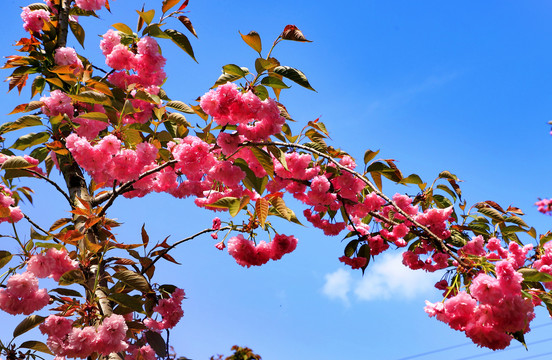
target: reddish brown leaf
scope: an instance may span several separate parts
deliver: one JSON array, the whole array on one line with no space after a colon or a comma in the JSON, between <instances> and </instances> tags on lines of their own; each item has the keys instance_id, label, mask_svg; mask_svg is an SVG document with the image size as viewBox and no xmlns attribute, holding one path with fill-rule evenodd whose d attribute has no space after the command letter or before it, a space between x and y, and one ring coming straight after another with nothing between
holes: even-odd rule
<instances>
[{"instance_id":1,"label":"reddish brown leaf","mask_svg":"<svg viewBox=\"0 0 552 360\"><path fill-rule=\"evenodd\" d=\"M294 25L287 25L281 35L282 39L303 42L313 42L311 41L306 39L302 32Z\"/></svg>"},{"instance_id":2,"label":"reddish brown leaf","mask_svg":"<svg viewBox=\"0 0 552 360\"><path fill-rule=\"evenodd\" d=\"M190 20L187 16L182 16L184 15L177 17L196 38L198 37L196 32Z\"/></svg>"},{"instance_id":3,"label":"reddish brown leaf","mask_svg":"<svg viewBox=\"0 0 552 360\"><path fill-rule=\"evenodd\" d=\"M178 11L184 10L188 5L189 0L187 0L179 7Z\"/></svg>"}]
</instances>

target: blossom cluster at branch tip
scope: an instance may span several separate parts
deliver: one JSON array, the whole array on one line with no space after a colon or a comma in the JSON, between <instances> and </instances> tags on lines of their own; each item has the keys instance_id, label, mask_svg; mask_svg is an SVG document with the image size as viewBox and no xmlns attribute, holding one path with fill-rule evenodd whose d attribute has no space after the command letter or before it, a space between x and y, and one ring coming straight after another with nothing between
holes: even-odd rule
<instances>
[{"instance_id":1,"label":"blossom cluster at branch tip","mask_svg":"<svg viewBox=\"0 0 552 360\"><path fill-rule=\"evenodd\" d=\"M23 7L22 10L21 17L24 23L23 26L24 29L29 32L33 32L37 33L41 31L44 25L44 22L50 21L50 13L43 9L32 10L28 7Z\"/></svg>"},{"instance_id":2,"label":"blossom cluster at branch tip","mask_svg":"<svg viewBox=\"0 0 552 360\"><path fill-rule=\"evenodd\" d=\"M178 323L183 316L183 312L181 304L185 296L184 291L177 287L173 293L172 293L170 298L159 300L159 303L152 309L162 317L162 321L158 321L151 318L145 318L144 323L149 329L157 331L165 329L171 329Z\"/></svg>"},{"instance_id":3,"label":"blossom cluster at branch tip","mask_svg":"<svg viewBox=\"0 0 552 360\"><path fill-rule=\"evenodd\" d=\"M272 241L268 243L261 241L256 245L250 240L245 239L241 233L228 241L228 252L236 261L240 265L246 267L263 265L270 260L277 260L281 259L283 255L293 252L297 245L297 239L293 236L288 236L281 234L275 235Z\"/></svg>"},{"instance_id":4,"label":"blossom cluster at branch tip","mask_svg":"<svg viewBox=\"0 0 552 360\"><path fill-rule=\"evenodd\" d=\"M44 253L33 255L29 260L27 264L27 270L33 273L36 277L41 278L50 277L57 281L60 279L63 274L69 271L79 269L79 265L77 261L71 259L65 249L59 250L54 248L50 248Z\"/></svg>"},{"instance_id":5,"label":"blossom cluster at branch tip","mask_svg":"<svg viewBox=\"0 0 552 360\"><path fill-rule=\"evenodd\" d=\"M4 222L15 223L23 218L23 214L18 206L13 206L15 202L12 191L5 186L0 183L0 223Z\"/></svg>"},{"instance_id":6,"label":"blossom cluster at branch tip","mask_svg":"<svg viewBox=\"0 0 552 360\"><path fill-rule=\"evenodd\" d=\"M534 204L538 207L538 211L544 214L551 215L552 215L552 199L542 199L538 201Z\"/></svg>"},{"instance_id":7,"label":"blossom cluster at branch tip","mask_svg":"<svg viewBox=\"0 0 552 360\"><path fill-rule=\"evenodd\" d=\"M6 289L0 289L0 309L12 315L23 314L28 315L48 305L50 297L45 289L38 289L38 279L30 272L27 271L21 274L14 274L8 278Z\"/></svg>"}]
</instances>

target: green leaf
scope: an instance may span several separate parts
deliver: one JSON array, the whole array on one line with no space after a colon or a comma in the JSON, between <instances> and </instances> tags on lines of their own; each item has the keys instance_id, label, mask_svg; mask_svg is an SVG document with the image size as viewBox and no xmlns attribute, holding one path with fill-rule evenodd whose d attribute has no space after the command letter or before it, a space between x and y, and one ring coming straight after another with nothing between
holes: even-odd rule
<instances>
[{"instance_id":1,"label":"green leaf","mask_svg":"<svg viewBox=\"0 0 552 360\"><path fill-rule=\"evenodd\" d=\"M81 46L84 48L85 34L85 32L83 28L78 22L74 21L70 21L69 24L71 30L73 34Z\"/></svg>"},{"instance_id":2,"label":"green leaf","mask_svg":"<svg viewBox=\"0 0 552 360\"><path fill-rule=\"evenodd\" d=\"M99 112L87 112L89 113L84 113L79 115L76 119L84 119L100 121L105 122L109 122L109 118L108 117L105 113Z\"/></svg>"},{"instance_id":3,"label":"green leaf","mask_svg":"<svg viewBox=\"0 0 552 360\"><path fill-rule=\"evenodd\" d=\"M0 269L2 268L10 262L13 256L10 252L2 250L0 250Z\"/></svg>"},{"instance_id":4,"label":"green leaf","mask_svg":"<svg viewBox=\"0 0 552 360\"><path fill-rule=\"evenodd\" d=\"M376 155L380 152L380 150L374 151L370 150L366 150L365 154L364 155L364 163L367 165L370 161L374 159Z\"/></svg>"},{"instance_id":5,"label":"green leaf","mask_svg":"<svg viewBox=\"0 0 552 360\"><path fill-rule=\"evenodd\" d=\"M272 157L265 151L259 148L255 147L250 147L250 149L268 175L272 178L274 175L274 167Z\"/></svg>"},{"instance_id":6,"label":"green leaf","mask_svg":"<svg viewBox=\"0 0 552 360\"><path fill-rule=\"evenodd\" d=\"M216 81L212 88L214 88L220 85L226 84L228 82L232 82L234 81L242 78L242 76L240 76L229 74L223 73Z\"/></svg>"},{"instance_id":7,"label":"green leaf","mask_svg":"<svg viewBox=\"0 0 552 360\"><path fill-rule=\"evenodd\" d=\"M255 68L257 72L259 74L266 70L270 70L278 66L278 64L269 60L262 58L257 58L255 61Z\"/></svg>"},{"instance_id":8,"label":"green leaf","mask_svg":"<svg viewBox=\"0 0 552 360\"><path fill-rule=\"evenodd\" d=\"M490 207L485 207L487 208L482 208L478 209L478 212L487 216L493 219L494 220L501 222L505 220L502 215L499 211L495 209Z\"/></svg>"},{"instance_id":9,"label":"green leaf","mask_svg":"<svg viewBox=\"0 0 552 360\"><path fill-rule=\"evenodd\" d=\"M254 87L254 93L262 100L264 100L268 98L269 96L268 90L262 85L258 85Z\"/></svg>"},{"instance_id":10,"label":"green leaf","mask_svg":"<svg viewBox=\"0 0 552 360\"><path fill-rule=\"evenodd\" d=\"M183 102L179 101L169 101L166 103L166 107L167 106L180 111L184 113L193 114L195 114L194 110L188 105Z\"/></svg>"},{"instance_id":11,"label":"green leaf","mask_svg":"<svg viewBox=\"0 0 552 360\"><path fill-rule=\"evenodd\" d=\"M170 36L171 40L188 54L193 60L197 62L195 58L193 50L191 45L187 37L182 33L176 30L171 29L167 29L163 31L169 36Z\"/></svg>"},{"instance_id":12,"label":"green leaf","mask_svg":"<svg viewBox=\"0 0 552 360\"><path fill-rule=\"evenodd\" d=\"M284 201L281 197L274 197L269 200L272 205L283 218L289 221L293 220L292 219L292 213L291 209L288 208Z\"/></svg>"},{"instance_id":13,"label":"green leaf","mask_svg":"<svg viewBox=\"0 0 552 360\"><path fill-rule=\"evenodd\" d=\"M90 104L98 104L102 105L111 106L112 104L111 99L106 95L100 92L89 90L91 91L84 91L77 95L67 95L73 100Z\"/></svg>"},{"instance_id":14,"label":"green leaf","mask_svg":"<svg viewBox=\"0 0 552 360\"><path fill-rule=\"evenodd\" d=\"M131 28L130 27L123 23L115 23L117 24L113 24L112 27L128 35L133 35L133 32Z\"/></svg>"},{"instance_id":15,"label":"green leaf","mask_svg":"<svg viewBox=\"0 0 552 360\"><path fill-rule=\"evenodd\" d=\"M166 355L166 346L165 342L163 338L159 333L152 331L147 331L145 334L146 339L148 343L154 350L159 357L164 358Z\"/></svg>"},{"instance_id":16,"label":"green leaf","mask_svg":"<svg viewBox=\"0 0 552 360\"><path fill-rule=\"evenodd\" d=\"M21 156L16 156L8 158L2 165L1 168L2 170L17 169L25 169L34 167L35 165L31 164Z\"/></svg>"},{"instance_id":17,"label":"green leaf","mask_svg":"<svg viewBox=\"0 0 552 360\"><path fill-rule=\"evenodd\" d=\"M347 257L352 257L356 251L358 245L360 241L361 240L356 239L355 240L351 240L346 246L344 250L344 255Z\"/></svg>"},{"instance_id":18,"label":"green leaf","mask_svg":"<svg viewBox=\"0 0 552 360\"><path fill-rule=\"evenodd\" d=\"M523 219L517 216L514 215L506 218L504 218L505 223L506 222L510 222L523 227L529 227Z\"/></svg>"},{"instance_id":19,"label":"green leaf","mask_svg":"<svg viewBox=\"0 0 552 360\"><path fill-rule=\"evenodd\" d=\"M55 292L63 296L78 297L84 297L77 291L72 289L62 288L56 288L49 291L51 292Z\"/></svg>"},{"instance_id":20,"label":"green leaf","mask_svg":"<svg viewBox=\"0 0 552 360\"><path fill-rule=\"evenodd\" d=\"M286 159L285 154L281 149L276 146L268 146L267 148L270 153L279 161L284 168L285 170L289 171Z\"/></svg>"},{"instance_id":21,"label":"green leaf","mask_svg":"<svg viewBox=\"0 0 552 360\"><path fill-rule=\"evenodd\" d=\"M451 201L447 198L441 195L437 194L436 193L433 197L433 199L435 202L438 208L442 209L447 208L453 205Z\"/></svg>"},{"instance_id":22,"label":"green leaf","mask_svg":"<svg viewBox=\"0 0 552 360\"><path fill-rule=\"evenodd\" d=\"M67 272L62 275L58 282L59 284L60 285L65 286L70 285L75 283L84 284L85 280L85 277L83 272L79 269L75 269Z\"/></svg>"},{"instance_id":23,"label":"green leaf","mask_svg":"<svg viewBox=\"0 0 552 360\"><path fill-rule=\"evenodd\" d=\"M0 127L0 134L2 134L24 128L29 127L38 126L43 124L40 117L35 115L25 115L12 122L3 123Z\"/></svg>"},{"instance_id":24,"label":"green leaf","mask_svg":"<svg viewBox=\"0 0 552 360\"><path fill-rule=\"evenodd\" d=\"M45 353L50 355L54 355L47 346L47 345L41 342L37 341L26 341L19 346L19 348L23 348L30 349L36 351Z\"/></svg>"},{"instance_id":25,"label":"green leaf","mask_svg":"<svg viewBox=\"0 0 552 360\"><path fill-rule=\"evenodd\" d=\"M264 77L261 81L261 84L277 89L280 89L291 88L287 85L281 80L275 77L267 76L268 77Z\"/></svg>"},{"instance_id":26,"label":"green leaf","mask_svg":"<svg viewBox=\"0 0 552 360\"><path fill-rule=\"evenodd\" d=\"M444 170L446 171L442 171L438 176L438 178L442 178L449 179L457 181L458 180L457 176L453 174L448 171Z\"/></svg>"},{"instance_id":27,"label":"green leaf","mask_svg":"<svg viewBox=\"0 0 552 360\"><path fill-rule=\"evenodd\" d=\"M171 39L171 37L160 29L159 24L153 24L150 25L145 28L144 29L142 33L144 35L149 35L154 37L167 39Z\"/></svg>"},{"instance_id":28,"label":"green leaf","mask_svg":"<svg viewBox=\"0 0 552 360\"><path fill-rule=\"evenodd\" d=\"M523 275L524 281L533 282L548 282L552 281L552 275L546 273L540 272L536 269L528 268L524 268L517 270L517 271Z\"/></svg>"},{"instance_id":29,"label":"green leaf","mask_svg":"<svg viewBox=\"0 0 552 360\"><path fill-rule=\"evenodd\" d=\"M297 69L287 66L277 66L272 70L273 72L289 79L306 88L315 91L317 91L313 88L312 88L306 77L304 73Z\"/></svg>"},{"instance_id":30,"label":"green leaf","mask_svg":"<svg viewBox=\"0 0 552 360\"><path fill-rule=\"evenodd\" d=\"M237 65L233 64L227 64L222 67L224 73L230 74L238 76L243 77L247 74L246 73L242 68Z\"/></svg>"},{"instance_id":31,"label":"green leaf","mask_svg":"<svg viewBox=\"0 0 552 360\"><path fill-rule=\"evenodd\" d=\"M142 302L139 296L131 296L127 294L123 293L115 293L108 296L108 299L113 301L117 303L134 311L141 313L143 312Z\"/></svg>"},{"instance_id":32,"label":"green leaf","mask_svg":"<svg viewBox=\"0 0 552 360\"><path fill-rule=\"evenodd\" d=\"M171 113L168 115L168 119L173 122L179 125L182 125L186 127L191 127L192 125L186 120L185 116L179 113Z\"/></svg>"},{"instance_id":33,"label":"green leaf","mask_svg":"<svg viewBox=\"0 0 552 360\"><path fill-rule=\"evenodd\" d=\"M421 178L416 174L412 174L403 179L398 183L403 184L417 184L415 185L423 184L423 182Z\"/></svg>"},{"instance_id":34,"label":"green leaf","mask_svg":"<svg viewBox=\"0 0 552 360\"><path fill-rule=\"evenodd\" d=\"M46 4L42 3L33 3L27 6L29 9L34 11L37 10L43 10L50 11L51 9Z\"/></svg>"},{"instance_id":35,"label":"green leaf","mask_svg":"<svg viewBox=\"0 0 552 360\"><path fill-rule=\"evenodd\" d=\"M211 204L207 205L209 207L219 208L223 209L227 209L231 212L235 212L239 211L240 204L240 200L238 198L232 197L224 197Z\"/></svg>"},{"instance_id":36,"label":"green leaf","mask_svg":"<svg viewBox=\"0 0 552 360\"><path fill-rule=\"evenodd\" d=\"M133 289L135 289L144 293L148 293L151 292L151 288L148 282L145 277L133 271L126 269L121 269L112 276Z\"/></svg>"},{"instance_id":37,"label":"green leaf","mask_svg":"<svg viewBox=\"0 0 552 360\"><path fill-rule=\"evenodd\" d=\"M256 31L252 31L245 35L240 32L240 35L246 44L247 44L257 52L260 54L262 50L262 44L260 36Z\"/></svg>"},{"instance_id":38,"label":"green leaf","mask_svg":"<svg viewBox=\"0 0 552 360\"><path fill-rule=\"evenodd\" d=\"M42 323L47 318L37 315L31 315L27 317L22 321L22 322L17 325L13 332L13 336L14 338L28 331Z\"/></svg>"},{"instance_id":39,"label":"green leaf","mask_svg":"<svg viewBox=\"0 0 552 360\"><path fill-rule=\"evenodd\" d=\"M30 133L22 136L18 139L15 142L10 148L18 150L24 150L30 147L47 142L50 138L50 134L47 132L40 132L38 133Z\"/></svg>"}]
</instances>

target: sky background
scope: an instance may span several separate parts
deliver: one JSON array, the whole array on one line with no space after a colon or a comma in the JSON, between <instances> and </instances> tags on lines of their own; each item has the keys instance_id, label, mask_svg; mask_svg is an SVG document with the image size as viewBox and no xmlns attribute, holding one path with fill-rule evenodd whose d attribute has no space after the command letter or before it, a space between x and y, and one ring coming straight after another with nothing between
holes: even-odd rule
<instances>
[{"instance_id":1,"label":"sky background","mask_svg":"<svg viewBox=\"0 0 552 360\"><path fill-rule=\"evenodd\" d=\"M296 132L308 121L320 118L328 127L334 144L361 159L366 149L381 150L379 158L393 158L405 174L416 173L431 182L441 170L450 170L463 180L462 191L469 205L486 200L521 207L527 214L526 221L543 233L551 228L551 218L537 213L534 204L538 197L552 196L550 185L552 169L549 155L552 83L551 74L552 2L548 1L329 1L191 1L187 9L200 39L190 37L199 65L169 41L161 41L169 75L165 88L170 97L191 103L211 87L225 64L232 63L252 68L256 53L243 42L237 32L259 31L265 51L287 24L296 24L313 43L282 42L273 53L282 63L303 70L317 94L292 83L292 89L283 92L280 99L298 123L293 126ZM178 354L197 360L228 352L233 343L250 347L266 360L295 359L500 359L504 360L550 358L551 331L549 315L540 309L527 338L529 352L516 343L499 353L475 347L464 335L429 317L423 312L424 300L441 301L441 294L431 287L442 275L407 271L394 251L374 259L363 278L359 271L351 271L338 261L344 246L339 237L327 237L312 227L293 226L278 222L280 232L296 235L300 240L296 252L261 267L243 269L226 253L214 249L215 242L208 236L183 244L172 254L182 265L159 266L157 276L159 283L173 283L186 290L188 299L183 303L185 317L171 335L171 342ZM119 199L107 214L125 223L115 230L121 242L140 242L140 227L145 223L152 242L169 236L173 242L210 226L214 213L195 208L192 202L155 194L140 200ZM124 22L134 28L142 2L119 0L112 2L112 14L102 11L100 20L80 19L87 32L84 51L72 37L69 43L79 52L103 66L98 38L114 23ZM46 228L57 219L68 215L61 196L35 179L30 184L38 193L33 206L23 206L23 210ZM0 52L3 56L14 54L13 42L24 35L19 15L26 1L2 0ZM0 97L1 114L7 114L18 104L30 101L28 88L19 99L15 92ZM12 328L23 318L0 314L0 339L9 341ZM416 188L396 188L384 182L384 191L416 194ZM160 9L159 1L145 1L145 9ZM1 224L0 233L10 232L9 226ZM18 228L27 235L27 226L23 221ZM38 331L31 331L29 337L40 338ZM2 121L14 121L14 116L3 116ZM174 21L173 27L182 30L183 26Z\"/></svg>"}]
</instances>

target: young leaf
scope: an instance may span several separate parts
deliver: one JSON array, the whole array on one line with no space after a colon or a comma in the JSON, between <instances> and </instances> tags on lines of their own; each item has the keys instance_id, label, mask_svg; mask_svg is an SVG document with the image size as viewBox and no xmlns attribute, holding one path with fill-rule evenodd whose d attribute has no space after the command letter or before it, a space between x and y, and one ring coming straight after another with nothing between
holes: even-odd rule
<instances>
[{"instance_id":1,"label":"young leaf","mask_svg":"<svg viewBox=\"0 0 552 360\"><path fill-rule=\"evenodd\" d=\"M198 38L197 34L190 20L187 16L182 16L184 15L177 17L193 35L197 38Z\"/></svg>"},{"instance_id":2,"label":"young leaf","mask_svg":"<svg viewBox=\"0 0 552 360\"><path fill-rule=\"evenodd\" d=\"M265 226L265 222L268 215L269 203L266 199L262 198L260 198L256 201L255 208L255 212L261 226L263 229Z\"/></svg>"},{"instance_id":3,"label":"young leaf","mask_svg":"<svg viewBox=\"0 0 552 360\"><path fill-rule=\"evenodd\" d=\"M146 12L142 11L137 11L137 12L142 20L148 25L152 22L155 15L155 9L154 11L153 9Z\"/></svg>"},{"instance_id":4,"label":"young leaf","mask_svg":"<svg viewBox=\"0 0 552 360\"><path fill-rule=\"evenodd\" d=\"M169 10L176 5L177 5L180 0L165 0L163 1L162 10L163 14L167 12Z\"/></svg>"},{"instance_id":5,"label":"young leaf","mask_svg":"<svg viewBox=\"0 0 552 360\"><path fill-rule=\"evenodd\" d=\"M252 31L247 34L248 35L241 34L241 32L239 32L243 40L252 48L257 52L260 54L262 50L262 45L260 36L256 31Z\"/></svg>"},{"instance_id":6,"label":"young leaf","mask_svg":"<svg viewBox=\"0 0 552 360\"><path fill-rule=\"evenodd\" d=\"M311 41L306 39L302 32L294 25L287 25L281 35L282 39L303 42L313 42Z\"/></svg>"},{"instance_id":7,"label":"young leaf","mask_svg":"<svg viewBox=\"0 0 552 360\"><path fill-rule=\"evenodd\" d=\"M166 103L166 107L167 106L185 113L192 114L194 114L195 113L193 109L188 105L183 102L179 101L169 101Z\"/></svg>"},{"instance_id":8,"label":"young leaf","mask_svg":"<svg viewBox=\"0 0 552 360\"><path fill-rule=\"evenodd\" d=\"M125 24L123 23L115 23L117 24L113 24L112 27L128 35L133 35L133 32L131 28Z\"/></svg>"},{"instance_id":9,"label":"young leaf","mask_svg":"<svg viewBox=\"0 0 552 360\"><path fill-rule=\"evenodd\" d=\"M10 148L18 150L24 150L35 145L42 144L49 140L50 136L49 132L41 132L39 133L30 133L22 136L18 139L15 142Z\"/></svg>"}]
</instances>

